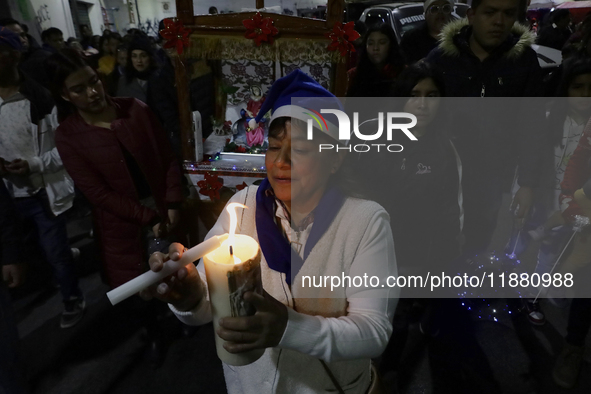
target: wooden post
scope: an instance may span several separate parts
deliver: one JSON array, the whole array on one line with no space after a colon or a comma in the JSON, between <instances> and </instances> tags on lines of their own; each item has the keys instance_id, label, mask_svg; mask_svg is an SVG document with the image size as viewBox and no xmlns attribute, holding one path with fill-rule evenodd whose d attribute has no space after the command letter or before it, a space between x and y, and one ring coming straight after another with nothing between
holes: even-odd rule
<instances>
[{"instance_id":1,"label":"wooden post","mask_svg":"<svg viewBox=\"0 0 591 394\"><path fill-rule=\"evenodd\" d=\"M184 161L195 161L195 147L193 130L192 125L192 116L190 106L189 79L184 57L179 56L175 56L173 60L175 68L175 83L177 91L178 105L181 134L182 156ZM193 25L194 21L194 9L192 0L176 0L177 18L186 26Z\"/></svg>"},{"instance_id":2,"label":"wooden post","mask_svg":"<svg viewBox=\"0 0 591 394\"><path fill-rule=\"evenodd\" d=\"M264 8L264 0L256 0L256 8L259 9Z\"/></svg>"},{"instance_id":3,"label":"wooden post","mask_svg":"<svg viewBox=\"0 0 591 394\"><path fill-rule=\"evenodd\" d=\"M332 29L335 23L339 23L343 21L345 5L344 0L328 0L326 25L327 29ZM345 97L347 86L347 62L339 62L336 65L334 85L333 93L338 97Z\"/></svg>"},{"instance_id":4,"label":"wooden post","mask_svg":"<svg viewBox=\"0 0 591 394\"><path fill-rule=\"evenodd\" d=\"M176 0L177 18L185 25L193 25L194 15L193 0Z\"/></svg>"},{"instance_id":5,"label":"wooden post","mask_svg":"<svg viewBox=\"0 0 591 394\"><path fill-rule=\"evenodd\" d=\"M328 0L327 6L327 10L326 23L328 29L332 29L336 21L337 22L342 22L343 20L345 4L344 0Z\"/></svg>"},{"instance_id":6,"label":"wooden post","mask_svg":"<svg viewBox=\"0 0 591 394\"><path fill-rule=\"evenodd\" d=\"M181 134L182 154L183 160L194 162L195 160L195 143L192 122L192 115L190 107L190 97L188 72L186 67L186 63L183 57L179 56L174 56L175 70L175 80L177 92L178 106L180 121Z\"/></svg>"}]
</instances>

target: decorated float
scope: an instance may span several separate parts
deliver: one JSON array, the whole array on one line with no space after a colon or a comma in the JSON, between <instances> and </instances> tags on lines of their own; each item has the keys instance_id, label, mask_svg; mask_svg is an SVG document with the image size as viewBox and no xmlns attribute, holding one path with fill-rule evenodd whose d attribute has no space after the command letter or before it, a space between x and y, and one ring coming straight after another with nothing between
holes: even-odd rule
<instances>
[{"instance_id":1,"label":"decorated float","mask_svg":"<svg viewBox=\"0 0 591 394\"><path fill-rule=\"evenodd\" d=\"M185 172L204 199L217 199L222 185L236 190L265 177L264 154L268 145L268 121L264 119L256 125L248 122L256 116L265 98L265 94L274 81L298 68L307 73L337 96L344 96L347 81L346 70L348 54L353 48L352 41L358 37L353 29L353 23L343 24L344 0L329 0L327 6L326 21L265 12L264 0L256 0L256 11L213 15L194 15L192 0L177 0L177 18L165 20L165 29L161 32L166 40L165 46L175 50L174 58L182 135L182 150ZM190 91L194 78L202 78L202 69L210 71L213 87L204 91L214 92L213 113L192 111L195 93Z\"/></svg>"},{"instance_id":2,"label":"decorated float","mask_svg":"<svg viewBox=\"0 0 591 394\"><path fill-rule=\"evenodd\" d=\"M343 24L345 0L328 0L325 20L313 19L268 12L262 0L256 0L255 11L212 15L194 15L193 0L177 0L177 18L165 19L165 28L161 33L166 40L165 47L170 48L175 68L181 129L183 164L186 175L196 192L193 200L199 200L198 206L209 199L214 206L196 211L220 211L225 197L247 186L261 181L266 175L264 156L268 143L268 121L264 119L256 125L249 121L256 116L272 83L296 69L301 69L337 96L344 96L347 83L347 62L350 51L354 50L352 43L358 36L353 27L353 22ZM211 106L199 104L209 99ZM213 218L204 222L208 228Z\"/></svg>"}]
</instances>

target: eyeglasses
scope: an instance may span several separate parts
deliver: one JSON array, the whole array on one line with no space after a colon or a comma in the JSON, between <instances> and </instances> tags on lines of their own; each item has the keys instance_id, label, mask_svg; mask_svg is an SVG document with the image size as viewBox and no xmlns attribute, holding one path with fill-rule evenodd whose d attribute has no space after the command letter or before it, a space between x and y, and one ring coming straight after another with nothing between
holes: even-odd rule
<instances>
[{"instance_id":1,"label":"eyeglasses","mask_svg":"<svg viewBox=\"0 0 591 394\"><path fill-rule=\"evenodd\" d=\"M432 14L442 13L445 14L450 14L452 11L452 6L448 4L446 4L441 6L439 5L434 5L429 8L429 12Z\"/></svg>"}]
</instances>

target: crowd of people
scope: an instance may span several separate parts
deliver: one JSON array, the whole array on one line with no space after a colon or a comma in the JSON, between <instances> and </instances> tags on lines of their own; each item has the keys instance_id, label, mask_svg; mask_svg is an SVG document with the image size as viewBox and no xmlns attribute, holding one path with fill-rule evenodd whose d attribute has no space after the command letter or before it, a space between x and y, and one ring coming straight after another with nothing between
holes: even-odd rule
<instances>
[{"instance_id":1,"label":"crowd of people","mask_svg":"<svg viewBox=\"0 0 591 394\"><path fill-rule=\"evenodd\" d=\"M399 98L393 111L416 114L415 141L399 153L372 157L336 151L316 155L318 143L345 145L334 122L315 130L313 141L305 137L308 119L295 110L290 99L304 97L327 100L343 110L332 94L299 69L274 82L255 120L272 110L265 161L268 178L235 194L230 200L247 206L237 228L260 243L263 294L247 293L244 298L258 310L254 316L221 318L217 332L230 354L265 348L264 356L246 367L223 366L228 393L260 393L262 386L275 393L376 393L379 374L393 393L412 318L418 308L421 333L466 346L446 347L445 357L432 365L433 382L439 392L473 393L474 378L466 364L475 359L474 334L470 320L456 298L418 299L410 292L394 288L345 288L337 295L303 286L302 274L353 275L370 271L382 278L419 273L428 266L450 267L486 252L495 231L504 192L512 192L516 232L507 235L506 255L518 256L539 240L535 273L551 273L578 216L591 216L591 58L591 23L587 20L571 32L570 16L557 9L536 35L519 20L521 0L473 0L466 19L452 20L452 0L428 0L424 2L425 23L405 34L400 43L390 25L356 26L364 32L358 43L357 62L348 73L347 97ZM41 47L16 20L0 20L0 177L0 231L3 280L12 288L22 283L22 242L39 242L59 284L64 304L61 326L69 329L82 319L86 305L76 277L63 214L73 206L76 188L91 205L105 281L113 289L147 270L160 271L166 258L179 259L186 250L180 223L184 197L180 161L180 131L173 62L154 40L135 29L123 36L106 30L100 38L82 25L80 42L53 28L43 31ZM144 325L156 359L161 340L158 318L166 304L184 325L202 325L213 320L203 263L182 268L171 277L121 304ZM559 386L574 388L581 367L586 336L591 328L591 299L575 298L570 305L566 344L553 369L553 378ZM0 325L0 385L18 393L14 361L15 328L7 311ZM588 228L577 234L558 271L584 273L591 265ZM532 45L534 41L563 51L564 63L550 74L542 72ZM534 287L524 305L526 317L537 326L546 322ZM231 221L225 210L205 238L228 233ZM545 97L546 107L516 105L513 99ZM478 382L479 392L501 393L493 378ZM446 97L473 98L457 108L444 105ZM11 310L5 286L0 286L0 311ZM508 99L485 109L481 97ZM364 123L364 128L376 131L378 119ZM371 360L381 356L377 369Z\"/></svg>"},{"instance_id":2,"label":"crowd of people","mask_svg":"<svg viewBox=\"0 0 591 394\"><path fill-rule=\"evenodd\" d=\"M541 242L534 271L541 275L552 271L572 232L575 215L583 213L579 204L586 201L582 192L574 196L590 177L588 123L591 113L589 83L591 58L587 49L590 33L589 17L573 29L569 10L557 10L548 15L537 36L524 25L515 24L519 4L514 1L473 1L466 19L453 20L453 1L436 0L424 2L425 23L407 32L398 43L390 26L380 25L367 28L360 50L358 65L350 71L348 97L504 97L508 98L551 97L548 111L518 112L495 101L497 108L485 111L470 105L452 109L455 122L433 121L426 134L421 130L418 143L395 160L377 161L371 174L367 174L368 188L374 191L373 199L383 205L391 215L399 272L413 272L423 264L439 261L444 265L458 256L461 261L486 251L495 229L503 192L512 191L516 225L522 231L515 231L506 246L506 254L518 258L534 240ZM581 362L584 340L590 328L591 304L586 297L572 301L565 349L557 360L553 375L557 384L569 388L575 385ZM385 372L396 370L408 330L408 315L414 300L402 298L394 318L394 333L384 356ZM585 235L579 235L558 272L579 272L591 263L591 253ZM562 50L564 63L550 74L542 72L532 43ZM426 311L421 322L426 333L439 333L443 328L436 316L451 307L441 300L428 303L421 301ZM540 326L546 321L538 299L538 289L533 289L524 309L531 323ZM428 182L418 176L416 161L439 175ZM438 105L424 103L422 111L437 119ZM457 209L457 177L461 177L462 205ZM395 192L379 181L386 179L400 185ZM509 124L502 119L519 119L522 124ZM563 288L555 297L565 304ZM455 170L454 152L457 156L460 171ZM449 138L453 148L446 145Z\"/></svg>"}]
</instances>

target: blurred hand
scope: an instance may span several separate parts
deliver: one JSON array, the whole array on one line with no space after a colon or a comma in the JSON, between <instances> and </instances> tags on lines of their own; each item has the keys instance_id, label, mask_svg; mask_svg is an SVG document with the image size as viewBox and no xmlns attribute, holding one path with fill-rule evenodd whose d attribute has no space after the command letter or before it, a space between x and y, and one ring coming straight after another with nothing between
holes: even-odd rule
<instances>
[{"instance_id":1,"label":"blurred hand","mask_svg":"<svg viewBox=\"0 0 591 394\"><path fill-rule=\"evenodd\" d=\"M533 203L533 189L529 187L520 187L514 197L511 207L511 211L515 213L515 218L523 221L527 216L530 210ZM516 208L518 210L515 212Z\"/></svg>"},{"instance_id":2,"label":"blurred hand","mask_svg":"<svg viewBox=\"0 0 591 394\"><path fill-rule=\"evenodd\" d=\"M20 159L16 159L11 162L5 165L6 170L10 173L15 175L26 176L30 174L30 170L29 163L25 160Z\"/></svg>"},{"instance_id":3,"label":"blurred hand","mask_svg":"<svg viewBox=\"0 0 591 394\"><path fill-rule=\"evenodd\" d=\"M162 236L161 228L161 224L160 222L153 226L152 230L155 238L160 238L161 234Z\"/></svg>"},{"instance_id":4,"label":"blurred hand","mask_svg":"<svg viewBox=\"0 0 591 394\"><path fill-rule=\"evenodd\" d=\"M257 311L255 315L246 317L227 317L220 319L220 326L217 332L220 338L226 341L223 346L229 353L240 353L249 351L255 349L263 349L277 346L282 338L287 325L288 319L287 307L264 291L264 296L251 292L245 292L244 297L245 301L252 303Z\"/></svg>"},{"instance_id":5,"label":"blurred hand","mask_svg":"<svg viewBox=\"0 0 591 394\"><path fill-rule=\"evenodd\" d=\"M180 222L181 214L180 215L180 210L170 209L168 211L168 215L167 232L169 232L176 228Z\"/></svg>"},{"instance_id":6,"label":"blurred hand","mask_svg":"<svg viewBox=\"0 0 591 394\"><path fill-rule=\"evenodd\" d=\"M9 288L15 288L19 286L24 282L25 278L25 274L26 270L24 264L11 264L2 266L2 278Z\"/></svg>"},{"instance_id":7,"label":"blurred hand","mask_svg":"<svg viewBox=\"0 0 591 394\"><path fill-rule=\"evenodd\" d=\"M191 263L176 272L162 281L141 291L140 295L143 299L148 300L155 298L171 304L179 311L188 311L194 309L205 295L205 289L195 265ZM170 246L168 255L158 252L151 254L149 261L150 269L155 272L159 272L163 267L164 263L169 259L176 261L182 257L184 250L184 246L178 243L174 243Z\"/></svg>"}]
</instances>

